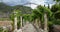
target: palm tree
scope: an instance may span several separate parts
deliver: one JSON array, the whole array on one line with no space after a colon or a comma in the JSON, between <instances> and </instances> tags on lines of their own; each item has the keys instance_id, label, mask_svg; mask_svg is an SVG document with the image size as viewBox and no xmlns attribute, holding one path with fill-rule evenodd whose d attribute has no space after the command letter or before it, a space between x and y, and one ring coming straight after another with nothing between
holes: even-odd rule
<instances>
[{"instance_id":1,"label":"palm tree","mask_svg":"<svg viewBox=\"0 0 60 32\"><path fill-rule=\"evenodd\" d=\"M17 12L15 10L14 12L14 17L15 15L14 20L14 32L17 32L17 15L16 17Z\"/></svg>"},{"instance_id":2,"label":"palm tree","mask_svg":"<svg viewBox=\"0 0 60 32\"><path fill-rule=\"evenodd\" d=\"M60 13L60 4L55 4L51 7L51 11L53 12L53 23L56 24L58 23L59 25L59 22L57 22L60 17L59 15Z\"/></svg>"},{"instance_id":3,"label":"palm tree","mask_svg":"<svg viewBox=\"0 0 60 32\"><path fill-rule=\"evenodd\" d=\"M29 21L30 21L30 14L25 14L24 13L23 18L26 22Z\"/></svg>"},{"instance_id":4,"label":"palm tree","mask_svg":"<svg viewBox=\"0 0 60 32\"><path fill-rule=\"evenodd\" d=\"M15 28L14 32L17 32L17 30L18 24L17 26L18 22L18 17L22 16L21 15L21 11L17 9L15 9L14 12L14 30ZM21 28L22 26L22 17L21 19ZM19 18L19 20L20 20L20 19Z\"/></svg>"},{"instance_id":5,"label":"palm tree","mask_svg":"<svg viewBox=\"0 0 60 32\"><path fill-rule=\"evenodd\" d=\"M60 5L58 4L56 4L52 6L51 10L53 13L54 16L55 14L60 12L58 12L60 9ZM57 16L57 15L56 14L56 16Z\"/></svg>"},{"instance_id":6,"label":"palm tree","mask_svg":"<svg viewBox=\"0 0 60 32\"><path fill-rule=\"evenodd\" d=\"M34 9L32 12L31 18L32 16L33 21L37 27L37 28L41 28L41 23L40 19L41 15L37 9Z\"/></svg>"},{"instance_id":7,"label":"palm tree","mask_svg":"<svg viewBox=\"0 0 60 32\"><path fill-rule=\"evenodd\" d=\"M44 31L47 32L48 32L48 28L47 30L48 26L47 23L48 19L47 16L51 16L52 14L52 12L47 8L42 6L38 6L37 8L39 12L42 16L44 19Z\"/></svg>"}]
</instances>

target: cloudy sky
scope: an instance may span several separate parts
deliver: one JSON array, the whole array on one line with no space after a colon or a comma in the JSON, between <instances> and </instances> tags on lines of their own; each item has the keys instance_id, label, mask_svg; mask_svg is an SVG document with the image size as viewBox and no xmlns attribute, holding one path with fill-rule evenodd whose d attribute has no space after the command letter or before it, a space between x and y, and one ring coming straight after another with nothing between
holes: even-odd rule
<instances>
[{"instance_id":1,"label":"cloudy sky","mask_svg":"<svg viewBox=\"0 0 60 32\"><path fill-rule=\"evenodd\" d=\"M51 0L2 0L2 2L6 3L8 5L14 6L14 5L22 5L29 2L31 3L35 3L35 4L32 4L30 5L30 4L26 4L26 6L30 6L31 8L33 8L33 9L36 8L37 5L44 5L45 4L47 6L48 2L50 5L54 4L54 1ZM36 4L38 4L36 5ZM0 0L1 1L1 0Z\"/></svg>"}]
</instances>

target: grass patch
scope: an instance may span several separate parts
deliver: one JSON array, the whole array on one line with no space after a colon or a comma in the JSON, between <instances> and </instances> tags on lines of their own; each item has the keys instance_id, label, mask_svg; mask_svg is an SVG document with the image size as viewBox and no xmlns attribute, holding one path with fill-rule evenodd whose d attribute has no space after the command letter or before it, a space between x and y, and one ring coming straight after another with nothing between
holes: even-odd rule
<instances>
[{"instance_id":1,"label":"grass patch","mask_svg":"<svg viewBox=\"0 0 60 32\"><path fill-rule=\"evenodd\" d=\"M0 18L0 21L9 20L11 19L8 18Z\"/></svg>"}]
</instances>

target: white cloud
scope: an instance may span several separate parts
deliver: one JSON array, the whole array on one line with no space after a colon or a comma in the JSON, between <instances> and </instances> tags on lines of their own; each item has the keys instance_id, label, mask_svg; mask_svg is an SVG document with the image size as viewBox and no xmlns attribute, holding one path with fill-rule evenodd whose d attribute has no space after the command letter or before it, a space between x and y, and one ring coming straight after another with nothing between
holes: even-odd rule
<instances>
[{"instance_id":1,"label":"white cloud","mask_svg":"<svg viewBox=\"0 0 60 32\"><path fill-rule=\"evenodd\" d=\"M34 3L40 5L44 5L46 1L47 2L52 3L52 0L3 0L3 2L9 5L18 5L23 4L29 2ZM34 9L35 7L36 9L37 5L31 4L32 5L28 4L25 6L28 6ZM47 4L46 3L46 5L47 5Z\"/></svg>"},{"instance_id":2,"label":"white cloud","mask_svg":"<svg viewBox=\"0 0 60 32\"><path fill-rule=\"evenodd\" d=\"M35 8L39 5L40 5L44 5L44 3L47 7L49 5L47 5L49 2L50 6L50 7L55 3L51 0L28 0L30 1L27 1L32 3L39 4L37 5L32 4L30 5L26 5L29 6L34 9ZM47 2L48 3L46 3L46 2Z\"/></svg>"},{"instance_id":3,"label":"white cloud","mask_svg":"<svg viewBox=\"0 0 60 32\"><path fill-rule=\"evenodd\" d=\"M30 4L32 5L24 5L30 7L33 9L37 7L39 5Z\"/></svg>"},{"instance_id":4,"label":"white cloud","mask_svg":"<svg viewBox=\"0 0 60 32\"><path fill-rule=\"evenodd\" d=\"M44 5L44 1L46 0L28 0L28 2L34 3L38 5L30 4L32 5L26 5L29 6L33 9L37 7L39 5Z\"/></svg>"}]
</instances>

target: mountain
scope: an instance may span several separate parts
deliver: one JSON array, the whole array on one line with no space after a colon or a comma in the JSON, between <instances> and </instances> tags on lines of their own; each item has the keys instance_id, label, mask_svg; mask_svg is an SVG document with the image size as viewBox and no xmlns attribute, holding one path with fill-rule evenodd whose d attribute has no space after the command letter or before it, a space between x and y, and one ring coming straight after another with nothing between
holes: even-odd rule
<instances>
[{"instance_id":1,"label":"mountain","mask_svg":"<svg viewBox=\"0 0 60 32\"><path fill-rule=\"evenodd\" d=\"M9 18L10 14L14 11L13 10L18 8L21 12L22 11L23 14L31 13L31 9L32 10L30 7L19 5L13 6L9 6L3 3L0 3L0 18Z\"/></svg>"},{"instance_id":2,"label":"mountain","mask_svg":"<svg viewBox=\"0 0 60 32\"><path fill-rule=\"evenodd\" d=\"M29 13L30 14L32 9L30 7L19 5L15 5L17 6L13 6L13 9L20 9L18 10L22 11L23 15L24 14L28 13L27 14Z\"/></svg>"},{"instance_id":3,"label":"mountain","mask_svg":"<svg viewBox=\"0 0 60 32\"><path fill-rule=\"evenodd\" d=\"M8 5L13 6L18 5L22 5L29 2L32 3L34 3L40 5L44 5L45 3L46 7L48 3L51 5L55 3L53 0L1 0L3 1L0 0L2 2L3 2ZM26 6L28 6L34 9L34 8L38 7L34 5L34 4L30 6L30 4L26 4Z\"/></svg>"},{"instance_id":4,"label":"mountain","mask_svg":"<svg viewBox=\"0 0 60 32\"><path fill-rule=\"evenodd\" d=\"M17 5L21 5L27 2L29 0L4 0L0 2L3 2L8 5L13 6Z\"/></svg>"}]
</instances>

